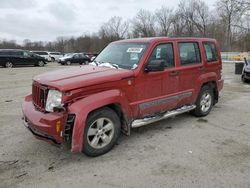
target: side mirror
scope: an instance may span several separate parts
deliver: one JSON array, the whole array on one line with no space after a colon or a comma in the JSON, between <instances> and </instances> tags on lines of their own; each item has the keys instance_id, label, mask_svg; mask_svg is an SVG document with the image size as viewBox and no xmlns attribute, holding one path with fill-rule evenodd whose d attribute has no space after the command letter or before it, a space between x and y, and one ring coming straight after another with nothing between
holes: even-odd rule
<instances>
[{"instance_id":1,"label":"side mirror","mask_svg":"<svg viewBox=\"0 0 250 188\"><path fill-rule=\"evenodd\" d=\"M164 71L164 66L165 62L162 60L152 60L150 61L149 61L145 69L146 72L151 72Z\"/></svg>"}]
</instances>

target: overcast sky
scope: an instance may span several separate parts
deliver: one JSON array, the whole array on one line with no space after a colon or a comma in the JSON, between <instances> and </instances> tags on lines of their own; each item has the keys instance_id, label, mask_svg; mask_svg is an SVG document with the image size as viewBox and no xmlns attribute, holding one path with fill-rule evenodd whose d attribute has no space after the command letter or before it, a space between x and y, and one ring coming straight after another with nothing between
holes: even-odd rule
<instances>
[{"instance_id":1,"label":"overcast sky","mask_svg":"<svg viewBox=\"0 0 250 188\"><path fill-rule=\"evenodd\" d=\"M98 32L99 27L108 20L111 16L120 16L127 20L133 18L140 9L145 9L153 11L163 5L172 8L176 8L180 0L100 0L1 0L0 5L0 40L4 39L13 40L20 42L25 39L29 39L37 41L41 40L44 41L54 40L59 36L79 36L85 33L89 34L94 32ZM209 6L213 6L217 0L206 0L206 2Z\"/></svg>"}]
</instances>

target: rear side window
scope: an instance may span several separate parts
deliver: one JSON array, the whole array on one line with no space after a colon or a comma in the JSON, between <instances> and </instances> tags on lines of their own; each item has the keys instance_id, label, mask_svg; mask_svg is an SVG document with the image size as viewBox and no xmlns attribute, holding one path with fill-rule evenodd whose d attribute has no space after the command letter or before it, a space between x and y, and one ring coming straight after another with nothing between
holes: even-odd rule
<instances>
[{"instance_id":1,"label":"rear side window","mask_svg":"<svg viewBox=\"0 0 250 188\"><path fill-rule=\"evenodd\" d=\"M201 63L201 60L199 47L198 43L194 42L182 42L184 43L179 43L179 48L181 64L182 65L196 64Z\"/></svg>"},{"instance_id":2,"label":"rear side window","mask_svg":"<svg viewBox=\"0 0 250 188\"><path fill-rule=\"evenodd\" d=\"M210 42L204 42L203 44L205 49L206 57L207 61L210 62L217 61L218 59L217 50L215 44Z\"/></svg>"},{"instance_id":3,"label":"rear side window","mask_svg":"<svg viewBox=\"0 0 250 188\"><path fill-rule=\"evenodd\" d=\"M2 51L0 51L0 55L2 56L6 55L6 52Z\"/></svg>"},{"instance_id":4,"label":"rear side window","mask_svg":"<svg viewBox=\"0 0 250 188\"><path fill-rule=\"evenodd\" d=\"M175 66L174 59L173 45L170 43L166 44L161 44L155 47L155 48L149 60L149 61L154 60L163 60L165 63L165 67L173 67Z\"/></svg>"}]
</instances>

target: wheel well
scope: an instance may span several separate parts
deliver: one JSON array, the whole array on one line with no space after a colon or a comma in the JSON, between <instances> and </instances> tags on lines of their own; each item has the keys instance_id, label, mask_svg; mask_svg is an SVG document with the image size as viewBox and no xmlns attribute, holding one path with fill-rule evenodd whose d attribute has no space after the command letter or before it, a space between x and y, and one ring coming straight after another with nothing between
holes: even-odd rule
<instances>
[{"instance_id":1,"label":"wheel well","mask_svg":"<svg viewBox=\"0 0 250 188\"><path fill-rule=\"evenodd\" d=\"M112 104L108 104L110 105L103 106L90 112L89 115L92 112L97 110L103 108L107 107L115 111L119 118L121 122L121 128L123 133L127 135L131 134L130 133L130 127L127 120L126 119L121 107L122 106L118 103L114 103Z\"/></svg>"},{"instance_id":2,"label":"wheel well","mask_svg":"<svg viewBox=\"0 0 250 188\"><path fill-rule=\"evenodd\" d=\"M206 85L210 87L211 88L212 88L214 96L214 104L216 104L218 102L219 94L216 83L215 81L212 81L204 83L203 84L201 88L205 86Z\"/></svg>"},{"instance_id":3,"label":"wheel well","mask_svg":"<svg viewBox=\"0 0 250 188\"><path fill-rule=\"evenodd\" d=\"M115 111L117 114L121 122L121 124L122 132L127 135L131 134L130 133L130 128L128 124L124 114L122 110L121 105L117 103L113 104L112 104L105 106L108 107Z\"/></svg>"}]
</instances>

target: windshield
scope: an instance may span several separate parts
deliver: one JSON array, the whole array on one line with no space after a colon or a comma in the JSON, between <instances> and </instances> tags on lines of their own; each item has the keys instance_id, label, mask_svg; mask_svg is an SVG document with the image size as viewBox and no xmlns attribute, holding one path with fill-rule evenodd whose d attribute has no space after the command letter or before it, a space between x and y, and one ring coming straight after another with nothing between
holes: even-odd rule
<instances>
[{"instance_id":1,"label":"windshield","mask_svg":"<svg viewBox=\"0 0 250 188\"><path fill-rule=\"evenodd\" d=\"M108 63L116 66L119 68L129 69L133 69L137 68L141 58L145 51L147 47L147 44L129 43L118 43L114 44L111 44L106 47L97 57L94 61L98 64L106 64Z\"/></svg>"}]
</instances>

